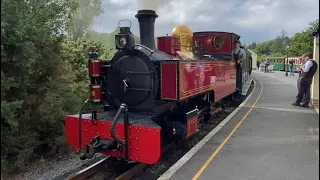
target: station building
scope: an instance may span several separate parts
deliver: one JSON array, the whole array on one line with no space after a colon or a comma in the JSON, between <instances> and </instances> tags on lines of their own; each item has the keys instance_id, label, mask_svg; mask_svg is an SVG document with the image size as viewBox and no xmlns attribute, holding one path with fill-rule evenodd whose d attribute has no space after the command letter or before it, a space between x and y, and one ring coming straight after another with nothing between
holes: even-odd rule
<instances>
[{"instance_id":1,"label":"station building","mask_svg":"<svg viewBox=\"0 0 320 180\"><path fill-rule=\"evenodd\" d=\"M316 23L314 26L313 30L311 31L310 35L314 37L314 45L313 54L314 58L313 59L317 62L318 66L318 68L316 73L314 76L311 91L311 100L312 104L317 110L318 112L319 108L319 23Z\"/></svg>"}]
</instances>

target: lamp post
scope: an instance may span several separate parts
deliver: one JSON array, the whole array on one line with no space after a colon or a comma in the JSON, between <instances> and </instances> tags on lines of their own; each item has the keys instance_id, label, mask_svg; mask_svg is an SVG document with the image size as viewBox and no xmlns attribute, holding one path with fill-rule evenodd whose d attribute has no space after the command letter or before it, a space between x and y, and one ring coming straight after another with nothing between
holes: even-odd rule
<instances>
[{"instance_id":1,"label":"lamp post","mask_svg":"<svg viewBox=\"0 0 320 180\"><path fill-rule=\"evenodd\" d=\"M289 63L288 54L289 48L290 48L288 44L286 47L287 59L287 63ZM286 67L286 63L284 63L285 72L285 76L288 76L288 71Z\"/></svg>"}]
</instances>

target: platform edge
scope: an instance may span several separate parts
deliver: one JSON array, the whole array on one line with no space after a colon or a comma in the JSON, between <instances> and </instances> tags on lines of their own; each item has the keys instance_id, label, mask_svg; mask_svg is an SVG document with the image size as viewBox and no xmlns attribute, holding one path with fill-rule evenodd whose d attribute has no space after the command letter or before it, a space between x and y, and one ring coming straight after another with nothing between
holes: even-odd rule
<instances>
[{"instance_id":1,"label":"platform edge","mask_svg":"<svg viewBox=\"0 0 320 180\"><path fill-rule=\"evenodd\" d=\"M247 103L254 93L256 88L256 81L252 78L253 83L254 81L254 85L253 89L246 99L230 114L219 124L209 133L199 142L191 149L181 158L172 166L164 173L156 180L167 180L171 178L179 169L197 153L203 146L204 145L220 130L232 119L243 106Z\"/></svg>"},{"instance_id":2,"label":"platform edge","mask_svg":"<svg viewBox=\"0 0 320 180\"><path fill-rule=\"evenodd\" d=\"M319 106L314 106L314 108L317 114L319 115Z\"/></svg>"}]
</instances>

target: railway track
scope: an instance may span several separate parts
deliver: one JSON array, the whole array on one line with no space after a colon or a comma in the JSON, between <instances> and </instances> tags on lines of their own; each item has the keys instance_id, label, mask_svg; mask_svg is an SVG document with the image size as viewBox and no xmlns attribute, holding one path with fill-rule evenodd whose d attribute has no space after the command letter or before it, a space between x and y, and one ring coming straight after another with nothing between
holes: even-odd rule
<instances>
[{"instance_id":1,"label":"railway track","mask_svg":"<svg viewBox=\"0 0 320 180\"><path fill-rule=\"evenodd\" d=\"M103 169L107 162L109 158L110 157L107 157L89 166L88 167L81 170L76 173L71 175L64 180L82 180L87 178L91 176L99 171Z\"/></svg>"},{"instance_id":2,"label":"railway track","mask_svg":"<svg viewBox=\"0 0 320 180\"><path fill-rule=\"evenodd\" d=\"M87 179L100 171L103 170L109 159L109 157L107 157L103 159L81 170L76 173L71 175L64 179L67 180L82 180ZM138 163L138 164L121 174L114 179L115 180L128 180L138 174L140 171L149 166L148 164ZM173 147L174 143L172 143L163 148L162 153L165 152L172 147Z\"/></svg>"},{"instance_id":3,"label":"railway track","mask_svg":"<svg viewBox=\"0 0 320 180\"><path fill-rule=\"evenodd\" d=\"M147 167L149 165L140 163L138 164L132 168L128 170L113 180L128 180L133 177L143 169Z\"/></svg>"},{"instance_id":4,"label":"railway track","mask_svg":"<svg viewBox=\"0 0 320 180\"><path fill-rule=\"evenodd\" d=\"M147 164L140 163L138 164L132 168L128 170L113 180L128 180L130 179L139 173L139 172L150 165ZM163 148L162 150L162 154L168 150L175 145L173 144L175 143L170 143L170 144Z\"/></svg>"}]
</instances>

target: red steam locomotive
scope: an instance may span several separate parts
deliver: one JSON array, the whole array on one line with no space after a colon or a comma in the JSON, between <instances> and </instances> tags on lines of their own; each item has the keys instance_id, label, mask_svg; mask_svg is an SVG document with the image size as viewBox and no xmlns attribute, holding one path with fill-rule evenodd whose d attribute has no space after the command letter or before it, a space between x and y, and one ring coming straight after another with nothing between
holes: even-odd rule
<instances>
[{"instance_id":1,"label":"red steam locomotive","mask_svg":"<svg viewBox=\"0 0 320 180\"><path fill-rule=\"evenodd\" d=\"M120 32L115 38L117 51L111 61L100 60L94 46L89 54L89 69L91 97L83 105L79 115L69 115L65 117L66 139L71 146L78 149L81 159L92 158L95 153L101 153L130 161L134 161L149 164L154 164L159 160L163 146L175 140L188 138L197 132L200 120L208 121L211 117L215 103L226 97L236 93L236 70L235 63L232 59L233 41L241 37L233 33L219 32L199 32L193 33L191 50L193 55L187 55L181 52L181 40L174 36L158 37L158 49L155 48L154 35L154 23L157 16L153 10L139 10L136 16L139 22L141 45L135 44L133 35L130 31L130 27L120 27ZM83 114L83 108L89 101L93 110L88 114ZM103 110L99 109L99 105L103 105Z\"/></svg>"}]
</instances>

